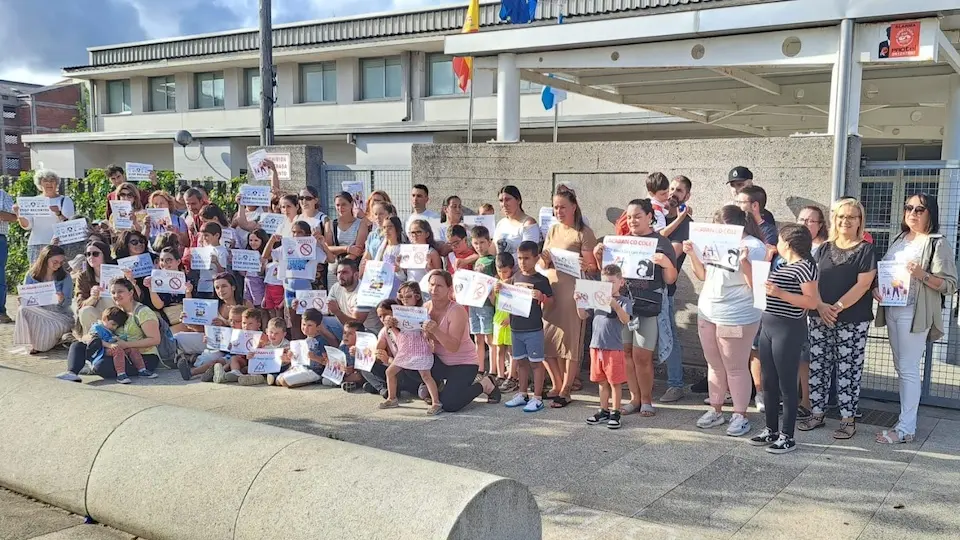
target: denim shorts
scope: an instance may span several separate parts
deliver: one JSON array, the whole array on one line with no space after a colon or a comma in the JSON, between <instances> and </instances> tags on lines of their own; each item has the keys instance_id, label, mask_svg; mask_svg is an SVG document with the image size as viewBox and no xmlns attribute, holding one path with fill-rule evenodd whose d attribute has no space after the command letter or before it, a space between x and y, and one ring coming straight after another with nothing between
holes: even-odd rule
<instances>
[{"instance_id":1,"label":"denim shorts","mask_svg":"<svg viewBox=\"0 0 960 540\"><path fill-rule=\"evenodd\" d=\"M470 335L491 335L493 332L493 322L494 306L474 307L470 306L469 309Z\"/></svg>"},{"instance_id":2,"label":"denim shorts","mask_svg":"<svg viewBox=\"0 0 960 540\"><path fill-rule=\"evenodd\" d=\"M544 336L544 331L542 330L523 332L512 331L512 358L519 360L528 360L531 362L541 362L545 359Z\"/></svg>"}]
</instances>

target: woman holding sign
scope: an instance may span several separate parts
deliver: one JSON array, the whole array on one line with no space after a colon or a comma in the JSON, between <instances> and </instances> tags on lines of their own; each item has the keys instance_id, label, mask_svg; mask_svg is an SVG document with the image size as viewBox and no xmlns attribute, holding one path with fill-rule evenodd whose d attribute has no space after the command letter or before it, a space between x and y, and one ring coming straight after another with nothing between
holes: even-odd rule
<instances>
[{"instance_id":1,"label":"woman holding sign","mask_svg":"<svg viewBox=\"0 0 960 540\"><path fill-rule=\"evenodd\" d=\"M950 246L951 241L939 233L939 213L937 198L922 192L908 198L905 202L900 234L893 240L883 260L900 266L910 275L906 305L895 307L882 305L890 303L878 287L873 290L873 297L881 303L876 319L876 327L887 327L899 383L901 410L898 425L893 430L885 430L877 434L877 442L883 444L904 443L914 440L921 389L921 365L927 342L940 339L944 333L942 309L945 297L953 295L957 290L957 270L953 251Z\"/></svg>"},{"instance_id":2,"label":"woman holding sign","mask_svg":"<svg viewBox=\"0 0 960 540\"><path fill-rule=\"evenodd\" d=\"M525 213L522 206L522 196L516 186L508 185L501 188L498 195L498 199L503 217L497 224L492 237L498 253L503 252L509 253L516 260L518 247L524 241L531 241L539 243L541 239L540 230L536 221Z\"/></svg>"},{"instance_id":3,"label":"woman holding sign","mask_svg":"<svg viewBox=\"0 0 960 540\"><path fill-rule=\"evenodd\" d=\"M31 354L49 351L61 342L62 336L70 331L73 325L73 313L70 307L73 291L73 282L64 266L66 261L65 253L61 247L50 245L41 250L36 261L28 271L24 279L24 285L32 285L50 282L54 282L56 293L55 302L49 304L39 299L29 303L35 305L23 305L22 299L18 312L14 333L14 344L27 345Z\"/></svg>"},{"instance_id":4,"label":"woman holding sign","mask_svg":"<svg viewBox=\"0 0 960 540\"><path fill-rule=\"evenodd\" d=\"M563 372L556 380L563 380L563 384L553 401L552 408L566 407L570 402L571 392L579 389L576 379L579 375L581 355L583 350L584 324L578 316L574 294L577 279L584 273L595 273L598 269L593 253L597 243L594 232L585 223L575 194L571 190L554 194L553 201L555 222L548 232L541 255L541 263L547 270L547 276L554 293L555 300L543 311L545 342L545 355L548 361L552 358L558 360Z\"/></svg>"},{"instance_id":5,"label":"woman holding sign","mask_svg":"<svg viewBox=\"0 0 960 540\"><path fill-rule=\"evenodd\" d=\"M146 236L139 231L133 230L121 232L114 247L114 252L118 260L130 257L139 257L145 255L150 258L152 263L153 255L148 252L148 241ZM143 287L145 276L134 278L138 300L146 298L144 286Z\"/></svg>"},{"instance_id":6,"label":"woman holding sign","mask_svg":"<svg viewBox=\"0 0 960 540\"><path fill-rule=\"evenodd\" d=\"M98 241L91 241L85 245L85 264L83 270L76 274L75 291L75 306L78 334L82 336L87 334L94 322L98 321L103 311L114 304L107 291L102 290L100 285L101 281L100 272L102 264L114 265L116 262L111 253L110 249L105 243Z\"/></svg>"},{"instance_id":7,"label":"woman holding sign","mask_svg":"<svg viewBox=\"0 0 960 540\"><path fill-rule=\"evenodd\" d=\"M641 260L636 268L625 268L625 261L620 262L626 281L627 294L635 304L630 323L624 331L623 339L631 401L623 409L624 415L639 411L642 416L651 417L657 414L652 404L654 379L653 356L659 335L658 316L662 309L666 285L675 283L678 275L675 263L675 251L669 240L655 232L652 227L654 209L649 199L634 199L629 203L624 215L629 234L627 237L607 237L606 241L636 237L650 239L656 243L650 260ZM597 261L603 263L605 246L601 242L594 251ZM653 266L652 276L631 278L628 276L640 276L639 269L649 265Z\"/></svg>"},{"instance_id":8,"label":"woman holding sign","mask_svg":"<svg viewBox=\"0 0 960 540\"><path fill-rule=\"evenodd\" d=\"M370 224L366 218L356 218L353 213L354 198L349 192L340 192L335 197L335 205L337 216L333 221L326 224L324 231L326 242L332 254L338 258L349 258L358 261L363 256L365 242L370 229Z\"/></svg>"},{"instance_id":9,"label":"woman holding sign","mask_svg":"<svg viewBox=\"0 0 960 540\"><path fill-rule=\"evenodd\" d=\"M42 211L33 208L28 212L26 208L21 210L20 205L16 204L12 207L13 213L17 216L18 224L24 229L30 231L27 249L29 263L32 265L37 259L42 249L52 243L56 224L72 219L75 214L75 208L73 200L68 196L60 196L59 191L60 178L52 170L40 169L34 173L34 182L39 192L39 196L47 199L46 209ZM33 197L28 199L37 199Z\"/></svg>"},{"instance_id":10,"label":"woman holding sign","mask_svg":"<svg viewBox=\"0 0 960 540\"><path fill-rule=\"evenodd\" d=\"M142 228L142 223L137 223L137 218L142 216L141 211L143 210L142 197L139 190L134 184L127 182L123 182L117 186L113 192L115 196L113 200L107 203L112 206L117 202L130 204L130 213L122 216L117 212L112 212L108 219L114 231L118 233L125 230L138 229Z\"/></svg>"},{"instance_id":11,"label":"woman holding sign","mask_svg":"<svg viewBox=\"0 0 960 540\"><path fill-rule=\"evenodd\" d=\"M186 223L180 215L176 213L176 205L174 199L164 191L155 191L150 194L148 206L145 210L146 214L143 221L143 233L148 236L151 242L165 232L177 233L181 245L189 245L189 240Z\"/></svg>"}]
</instances>

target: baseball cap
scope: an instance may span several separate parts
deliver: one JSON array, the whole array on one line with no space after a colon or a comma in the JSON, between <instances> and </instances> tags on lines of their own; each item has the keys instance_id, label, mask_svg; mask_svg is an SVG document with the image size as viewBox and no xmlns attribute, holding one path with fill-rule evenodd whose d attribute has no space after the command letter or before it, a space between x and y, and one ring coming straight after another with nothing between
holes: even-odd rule
<instances>
[{"instance_id":1,"label":"baseball cap","mask_svg":"<svg viewBox=\"0 0 960 540\"><path fill-rule=\"evenodd\" d=\"M730 171L728 175L728 180L726 183L731 183L735 181L749 180L753 180L753 175L751 171L747 168L742 166L737 166Z\"/></svg>"}]
</instances>

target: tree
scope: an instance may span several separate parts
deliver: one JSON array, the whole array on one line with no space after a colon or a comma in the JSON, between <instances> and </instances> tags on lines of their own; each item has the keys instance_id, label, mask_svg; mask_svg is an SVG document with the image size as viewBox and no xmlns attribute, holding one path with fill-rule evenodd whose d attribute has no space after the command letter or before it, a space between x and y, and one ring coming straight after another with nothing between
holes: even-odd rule
<instances>
[{"instance_id":1,"label":"tree","mask_svg":"<svg viewBox=\"0 0 960 540\"><path fill-rule=\"evenodd\" d=\"M81 92L80 99L76 104L77 108L77 113L71 120L71 125L65 125L61 126L61 130L67 132L89 132L88 118L89 104L89 93L86 84L81 83L80 88Z\"/></svg>"}]
</instances>

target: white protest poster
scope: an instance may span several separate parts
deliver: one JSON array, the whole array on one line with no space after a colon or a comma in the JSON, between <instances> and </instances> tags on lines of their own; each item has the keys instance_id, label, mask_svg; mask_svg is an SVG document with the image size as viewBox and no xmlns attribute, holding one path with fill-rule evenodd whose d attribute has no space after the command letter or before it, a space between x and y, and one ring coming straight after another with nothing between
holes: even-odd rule
<instances>
[{"instance_id":1,"label":"white protest poster","mask_svg":"<svg viewBox=\"0 0 960 540\"><path fill-rule=\"evenodd\" d=\"M262 163L267 157L267 152L261 149L248 154L247 159L249 167L249 171L253 176L255 180L269 180L272 172Z\"/></svg>"},{"instance_id":2,"label":"white protest poster","mask_svg":"<svg viewBox=\"0 0 960 540\"><path fill-rule=\"evenodd\" d=\"M728 225L699 222L690 222L690 239L694 246L696 255L705 265L710 264L732 271L739 269L740 246L742 239L743 227L736 225Z\"/></svg>"},{"instance_id":3,"label":"white protest poster","mask_svg":"<svg viewBox=\"0 0 960 540\"><path fill-rule=\"evenodd\" d=\"M325 378L338 385L342 384L344 377L344 371L347 366L347 360L345 354L337 348L325 346L325 350L327 357L327 362L322 373L322 377Z\"/></svg>"},{"instance_id":4,"label":"white protest poster","mask_svg":"<svg viewBox=\"0 0 960 540\"><path fill-rule=\"evenodd\" d=\"M538 216L538 222L541 233L541 237L545 239L546 238L550 228L555 221L553 210L551 207L541 207Z\"/></svg>"},{"instance_id":5,"label":"white protest poster","mask_svg":"<svg viewBox=\"0 0 960 540\"><path fill-rule=\"evenodd\" d=\"M259 331L236 329L232 329L229 347L229 352L233 354L246 354L258 347L262 333Z\"/></svg>"},{"instance_id":6,"label":"white protest poster","mask_svg":"<svg viewBox=\"0 0 960 540\"><path fill-rule=\"evenodd\" d=\"M360 371L371 371L376 361L376 348L378 341L378 337L374 334L363 332L358 332L356 337L354 368Z\"/></svg>"},{"instance_id":7,"label":"white protest poster","mask_svg":"<svg viewBox=\"0 0 960 540\"><path fill-rule=\"evenodd\" d=\"M35 307L53 305L58 303L56 287L56 283L52 281L33 284L18 286L17 290L21 306L30 307Z\"/></svg>"},{"instance_id":8,"label":"white protest poster","mask_svg":"<svg viewBox=\"0 0 960 540\"><path fill-rule=\"evenodd\" d=\"M166 208L147 208L142 211L150 218L151 237L156 236L165 232L167 227L171 224L171 216L169 210Z\"/></svg>"},{"instance_id":9,"label":"white protest poster","mask_svg":"<svg viewBox=\"0 0 960 540\"><path fill-rule=\"evenodd\" d=\"M352 197L354 201L354 207L362 213L366 211L366 196L365 181L342 181L341 186L343 191L349 193Z\"/></svg>"},{"instance_id":10,"label":"white protest poster","mask_svg":"<svg viewBox=\"0 0 960 540\"><path fill-rule=\"evenodd\" d=\"M225 327L208 325L204 327L204 334L206 338L206 348L214 350L221 350L225 352L229 350L230 339L232 335L232 329L229 327Z\"/></svg>"},{"instance_id":11,"label":"white protest poster","mask_svg":"<svg viewBox=\"0 0 960 540\"><path fill-rule=\"evenodd\" d=\"M317 261L297 258L285 258L284 263L280 268L280 273L283 279L305 279L312 280L316 278L318 263Z\"/></svg>"},{"instance_id":12,"label":"white protest poster","mask_svg":"<svg viewBox=\"0 0 960 540\"><path fill-rule=\"evenodd\" d=\"M608 236L604 238L603 265L614 264L620 267L624 278L634 279L653 280L655 265L651 260L656 251L658 239L651 237L623 236Z\"/></svg>"},{"instance_id":13,"label":"white protest poster","mask_svg":"<svg viewBox=\"0 0 960 540\"><path fill-rule=\"evenodd\" d=\"M183 302L183 314L182 323L192 325L212 325L215 318L218 318L218 300L212 300L189 298L185 298Z\"/></svg>"},{"instance_id":14,"label":"white protest poster","mask_svg":"<svg viewBox=\"0 0 960 540\"><path fill-rule=\"evenodd\" d=\"M264 280L265 284L274 285L282 285L283 283L279 276L280 267L280 263L276 262L271 262L267 264L264 274Z\"/></svg>"},{"instance_id":15,"label":"white protest poster","mask_svg":"<svg viewBox=\"0 0 960 540\"><path fill-rule=\"evenodd\" d=\"M282 239L282 254L284 258L291 259L296 259L315 260L317 257L317 251L316 238L311 235L306 237L290 237Z\"/></svg>"},{"instance_id":16,"label":"white protest poster","mask_svg":"<svg viewBox=\"0 0 960 540\"><path fill-rule=\"evenodd\" d=\"M577 279L575 286L574 297L578 308L586 310L591 309L609 313L611 310L610 304L612 296L612 283L607 281L600 281Z\"/></svg>"},{"instance_id":17,"label":"white protest poster","mask_svg":"<svg viewBox=\"0 0 960 540\"><path fill-rule=\"evenodd\" d=\"M305 340L295 340L289 342L291 355L291 365L309 367L310 363L309 354L310 350L308 341L304 339Z\"/></svg>"},{"instance_id":18,"label":"white protest poster","mask_svg":"<svg viewBox=\"0 0 960 540\"><path fill-rule=\"evenodd\" d=\"M154 269L151 273L150 278L150 290L157 293L182 294L186 294L186 281L184 272Z\"/></svg>"},{"instance_id":19,"label":"white protest poster","mask_svg":"<svg viewBox=\"0 0 960 540\"><path fill-rule=\"evenodd\" d=\"M880 302L881 306L901 307L907 305L911 281L910 275L905 264L897 261L879 261L877 264L877 273L878 287L882 298Z\"/></svg>"},{"instance_id":20,"label":"white protest poster","mask_svg":"<svg viewBox=\"0 0 960 540\"><path fill-rule=\"evenodd\" d=\"M576 278L581 278L581 255L575 252L558 248L549 248L552 261L557 271L570 275Z\"/></svg>"},{"instance_id":21,"label":"white protest poster","mask_svg":"<svg viewBox=\"0 0 960 540\"><path fill-rule=\"evenodd\" d=\"M492 238L492 236L495 229L495 222L494 215L472 215L470 216L463 216L463 223L466 227L471 229L477 226L484 226Z\"/></svg>"},{"instance_id":22,"label":"white protest poster","mask_svg":"<svg viewBox=\"0 0 960 540\"><path fill-rule=\"evenodd\" d=\"M287 181L291 180L290 163L290 153L280 152L267 152L265 157L273 162L277 171L278 179L281 181Z\"/></svg>"},{"instance_id":23,"label":"white protest poster","mask_svg":"<svg viewBox=\"0 0 960 540\"><path fill-rule=\"evenodd\" d=\"M397 305L393 307L393 316L397 321L400 332L418 332L422 330L423 323L430 319L426 308L422 306L403 306Z\"/></svg>"},{"instance_id":24,"label":"white protest poster","mask_svg":"<svg viewBox=\"0 0 960 540\"><path fill-rule=\"evenodd\" d=\"M301 315L308 309L316 309L323 313L327 313L327 301L328 303L327 291L321 290L297 290L295 299L296 305L296 313Z\"/></svg>"},{"instance_id":25,"label":"white protest poster","mask_svg":"<svg viewBox=\"0 0 960 540\"><path fill-rule=\"evenodd\" d=\"M240 204L244 206L253 206L262 207L270 205L271 197L271 190L270 186L244 184L239 187L240 200Z\"/></svg>"},{"instance_id":26,"label":"white protest poster","mask_svg":"<svg viewBox=\"0 0 960 540\"><path fill-rule=\"evenodd\" d=\"M154 267L153 260L150 254L144 253L144 254L122 258L117 260L117 264L123 269L131 269L133 278L141 278L151 275Z\"/></svg>"},{"instance_id":27,"label":"white protest poster","mask_svg":"<svg viewBox=\"0 0 960 540\"><path fill-rule=\"evenodd\" d=\"M213 270L212 258L215 248L211 246L205 246L203 247L195 247L190 249L191 259L191 268L194 270Z\"/></svg>"},{"instance_id":28,"label":"white protest poster","mask_svg":"<svg viewBox=\"0 0 960 540\"><path fill-rule=\"evenodd\" d=\"M261 229L262 229L269 235L275 235L279 229L283 224L285 219L283 215L272 213L266 213L261 215L258 222Z\"/></svg>"},{"instance_id":29,"label":"white protest poster","mask_svg":"<svg viewBox=\"0 0 960 540\"><path fill-rule=\"evenodd\" d=\"M483 307L489 298L490 294L497 282L496 278L477 272L460 268L453 277L453 284L456 302L461 305L475 307Z\"/></svg>"},{"instance_id":30,"label":"white protest poster","mask_svg":"<svg viewBox=\"0 0 960 540\"><path fill-rule=\"evenodd\" d=\"M426 268L427 262L427 257L429 252L430 246L426 244L404 244L399 247L398 261L400 268L409 269L421 269Z\"/></svg>"},{"instance_id":31,"label":"white protest poster","mask_svg":"<svg viewBox=\"0 0 960 540\"><path fill-rule=\"evenodd\" d=\"M226 247L231 247L235 246L236 242L236 233L235 229L227 227L221 229L221 238L220 245Z\"/></svg>"},{"instance_id":32,"label":"white protest poster","mask_svg":"<svg viewBox=\"0 0 960 540\"><path fill-rule=\"evenodd\" d=\"M515 315L526 318L530 315L533 299L532 293L533 289L506 284L502 284L497 299L497 309Z\"/></svg>"},{"instance_id":33,"label":"white protest poster","mask_svg":"<svg viewBox=\"0 0 960 540\"><path fill-rule=\"evenodd\" d=\"M761 310L765 310L767 305L766 298L766 289L765 285L768 279L771 267L770 262L764 261L751 261L753 301L754 307Z\"/></svg>"},{"instance_id":34,"label":"white protest poster","mask_svg":"<svg viewBox=\"0 0 960 540\"><path fill-rule=\"evenodd\" d=\"M248 363L248 374L261 374L278 373L281 369L283 349L254 349Z\"/></svg>"},{"instance_id":35,"label":"white protest poster","mask_svg":"<svg viewBox=\"0 0 960 540\"><path fill-rule=\"evenodd\" d=\"M118 265L102 264L100 270L100 280L99 284L101 289L101 296L107 298L111 298L109 287L110 282L117 278L125 277L122 268Z\"/></svg>"},{"instance_id":36,"label":"white protest poster","mask_svg":"<svg viewBox=\"0 0 960 540\"><path fill-rule=\"evenodd\" d=\"M359 286L357 296L357 306L366 307L373 307L383 300L387 299L392 291L394 280L394 273L391 267L379 261L367 261L365 268L364 273Z\"/></svg>"},{"instance_id":37,"label":"white protest poster","mask_svg":"<svg viewBox=\"0 0 960 540\"><path fill-rule=\"evenodd\" d=\"M113 200L109 202L111 209L115 229L120 230L129 230L133 228L133 222L132 203L128 201Z\"/></svg>"},{"instance_id":38,"label":"white protest poster","mask_svg":"<svg viewBox=\"0 0 960 540\"><path fill-rule=\"evenodd\" d=\"M232 249L232 269L235 271L240 271L258 273L261 271L261 254L254 250Z\"/></svg>"},{"instance_id":39,"label":"white protest poster","mask_svg":"<svg viewBox=\"0 0 960 540\"><path fill-rule=\"evenodd\" d=\"M134 182L150 181L150 175L153 171L153 165L149 164L129 162L125 162L125 175L128 182Z\"/></svg>"},{"instance_id":40,"label":"white protest poster","mask_svg":"<svg viewBox=\"0 0 960 540\"><path fill-rule=\"evenodd\" d=\"M50 208L51 203L49 198L41 196L31 197L19 196L17 200L18 211L20 216L25 217L52 216Z\"/></svg>"},{"instance_id":41,"label":"white protest poster","mask_svg":"<svg viewBox=\"0 0 960 540\"><path fill-rule=\"evenodd\" d=\"M83 242L88 238L88 228L86 218L79 218L62 222L56 224L54 230L54 236L59 240L59 244L62 245Z\"/></svg>"}]
</instances>

